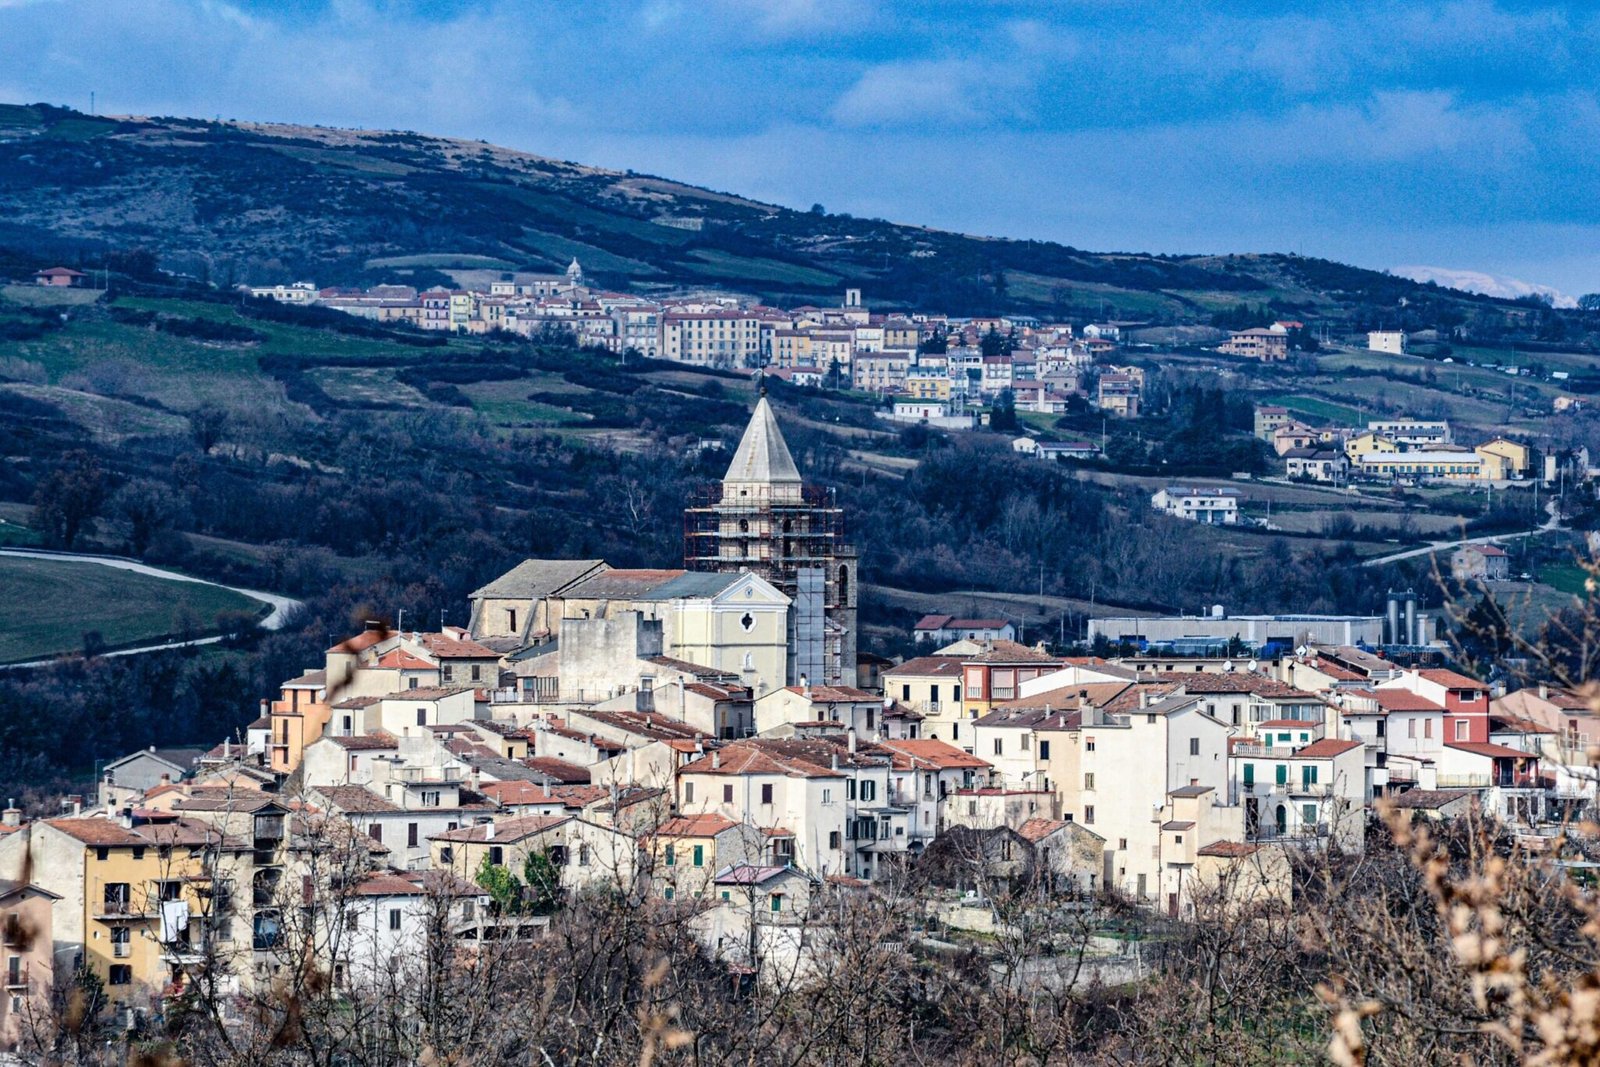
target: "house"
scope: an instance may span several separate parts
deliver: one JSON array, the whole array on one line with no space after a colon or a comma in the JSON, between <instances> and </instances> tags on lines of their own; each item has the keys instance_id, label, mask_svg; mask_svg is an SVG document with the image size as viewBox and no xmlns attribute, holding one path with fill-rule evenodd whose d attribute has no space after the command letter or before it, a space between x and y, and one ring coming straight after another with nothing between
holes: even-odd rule
<instances>
[{"instance_id":1,"label":"house","mask_svg":"<svg viewBox=\"0 0 1600 1067\"><path fill-rule=\"evenodd\" d=\"M456 939L469 930L476 938L478 925L488 917L491 901L489 894L476 884L439 872L422 872L406 875L385 871L369 873L355 882L322 917L329 931L325 944L336 949L331 970L336 988L381 992L390 989L398 967L420 967L441 948L438 938Z\"/></svg>"},{"instance_id":2,"label":"house","mask_svg":"<svg viewBox=\"0 0 1600 1067\"><path fill-rule=\"evenodd\" d=\"M1392 437L1369 430L1364 432L1354 434L1345 440L1344 451L1353 462L1359 462L1362 457L1373 454L1398 452L1400 448L1398 444Z\"/></svg>"},{"instance_id":3,"label":"house","mask_svg":"<svg viewBox=\"0 0 1600 1067\"><path fill-rule=\"evenodd\" d=\"M63 267L54 267L37 271L34 276L35 285L50 287L67 287L80 288L86 284L88 276L81 272Z\"/></svg>"},{"instance_id":4,"label":"house","mask_svg":"<svg viewBox=\"0 0 1600 1067\"><path fill-rule=\"evenodd\" d=\"M531 856L542 855L554 870L560 892L571 893L598 886L632 887L637 867L637 843L630 835L587 819L566 815L506 817L491 817L482 822L429 836L432 868L453 873L457 878L473 881L484 867L501 868L522 878Z\"/></svg>"},{"instance_id":5,"label":"house","mask_svg":"<svg viewBox=\"0 0 1600 1067\"><path fill-rule=\"evenodd\" d=\"M102 806L119 807L142 798L144 793L165 782L177 782L192 777L209 746L182 746L161 748L151 746L104 764L99 785L99 800Z\"/></svg>"},{"instance_id":6,"label":"house","mask_svg":"<svg viewBox=\"0 0 1600 1067\"><path fill-rule=\"evenodd\" d=\"M35 1019L49 1019L49 1002L54 989L53 907L63 897L30 882L0 882L0 964L4 969L5 997L0 997L0 1052L17 1052Z\"/></svg>"},{"instance_id":7,"label":"house","mask_svg":"<svg viewBox=\"0 0 1600 1067\"><path fill-rule=\"evenodd\" d=\"M1404 689L1443 709L1444 742L1486 744L1489 740L1489 689L1483 683L1448 669L1407 670L1398 677L1379 684L1378 691ZM1391 745L1395 736L1391 729Z\"/></svg>"},{"instance_id":8,"label":"house","mask_svg":"<svg viewBox=\"0 0 1600 1067\"><path fill-rule=\"evenodd\" d=\"M1197 849L1185 901L1188 914L1209 914L1218 906L1229 912L1247 911L1266 906L1288 907L1292 902L1292 867L1287 850L1281 846L1259 842L1242 842L1219 840Z\"/></svg>"},{"instance_id":9,"label":"house","mask_svg":"<svg viewBox=\"0 0 1600 1067\"><path fill-rule=\"evenodd\" d=\"M1369 331L1367 335L1367 350L1381 353L1397 355L1405 354L1407 341L1406 334L1402 331Z\"/></svg>"},{"instance_id":10,"label":"house","mask_svg":"<svg viewBox=\"0 0 1600 1067\"><path fill-rule=\"evenodd\" d=\"M734 865L761 864L768 858L769 838L756 828L719 813L669 818L640 842L650 860L651 893L667 901L700 897L710 898L716 873Z\"/></svg>"},{"instance_id":11,"label":"house","mask_svg":"<svg viewBox=\"0 0 1600 1067\"><path fill-rule=\"evenodd\" d=\"M797 868L781 864L733 863L717 872L712 883L716 906L699 914L692 925L709 955L740 973L754 973L778 987L789 988L796 982L809 980L814 972L812 955L817 939L812 905L824 891L825 880Z\"/></svg>"},{"instance_id":12,"label":"house","mask_svg":"<svg viewBox=\"0 0 1600 1067\"><path fill-rule=\"evenodd\" d=\"M1527 476L1532 465L1531 449L1525 445L1502 438L1496 438L1473 449L1484 460L1484 478L1497 481L1519 479Z\"/></svg>"},{"instance_id":13,"label":"house","mask_svg":"<svg viewBox=\"0 0 1600 1067\"><path fill-rule=\"evenodd\" d=\"M1240 331L1232 331L1228 341L1218 346L1219 353L1260 359L1264 362L1280 361L1288 359L1288 341L1286 333L1265 328L1253 328Z\"/></svg>"},{"instance_id":14,"label":"house","mask_svg":"<svg viewBox=\"0 0 1600 1067\"><path fill-rule=\"evenodd\" d=\"M1328 448L1304 447L1291 449L1283 454L1286 465L1286 476L1292 479L1303 479L1321 483L1339 485L1345 481L1349 470L1349 462L1343 451Z\"/></svg>"},{"instance_id":15,"label":"house","mask_svg":"<svg viewBox=\"0 0 1600 1067\"><path fill-rule=\"evenodd\" d=\"M1319 432L1297 421L1291 421L1280 426L1273 432L1272 441L1275 452L1281 457L1293 450L1311 448L1318 444L1321 436Z\"/></svg>"},{"instance_id":16,"label":"house","mask_svg":"<svg viewBox=\"0 0 1600 1067\"><path fill-rule=\"evenodd\" d=\"M1368 431L1389 437L1404 449L1427 449L1453 444L1453 435L1449 422L1441 420L1423 420L1402 418L1370 420L1367 425Z\"/></svg>"},{"instance_id":17,"label":"house","mask_svg":"<svg viewBox=\"0 0 1600 1067\"><path fill-rule=\"evenodd\" d=\"M1138 418L1140 411L1141 385L1127 374L1106 373L1101 375L1097 386L1096 407L1117 417L1128 418Z\"/></svg>"},{"instance_id":18,"label":"house","mask_svg":"<svg viewBox=\"0 0 1600 1067\"><path fill-rule=\"evenodd\" d=\"M1262 405L1254 409L1253 432L1258 439L1271 442L1275 431L1280 427L1294 420L1286 407Z\"/></svg>"},{"instance_id":19,"label":"house","mask_svg":"<svg viewBox=\"0 0 1600 1067\"><path fill-rule=\"evenodd\" d=\"M1235 741L1229 755L1232 796L1244 807L1244 829L1250 840L1273 840L1287 837L1318 845L1332 840L1346 851L1360 851L1364 838L1366 779L1363 741L1326 738L1320 723L1308 729L1305 724L1287 720L1275 725L1266 723L1253 740Z\"/></svg>"},{"instance_id":20,"label":"house","mask_svg":"<svg viewBox=\"0 0 1600 1067\"><path fill-rule=\"evenodd\" d=\"M928 640L942 646L951 642L964 640L982 642L1015 641L1016 636L1015 627L1003 618L967 618L948 615L930 614L921 618L913 627L913 637L919 644Z\"/></svg>"},{"instance_id":21,"label":"house","mask_svg":"<svg viewBox=\"0 0 1600 1067\"><path fill-rule=\"evenodd\" d=\"M1450 560L1451 576L1458 581L1504 581L1510 578L1509 556L1504 550L1494 545L1485 543L1464 545L1452 552Z\"/></svg>"},{"instance_id":22,"label":"house","mask_svg":"<svg viewBox=\"0 0 1600 1067\"><path fill-rule=\"evenodd\" d=\"M880 675L884 696L911 708L923 716L920 732L921 737L948 739L959 746L962 742L961 725L966 718L962 702L962 657L942 654L915 658L889 668Z\"/></svg>"},{"instance_id":23,"label":"house","mask_svg":"<svg viewBox=\"0 0 1600 1067\"><path fill-rule=\"evenodd\" d=\"M1355 470L1360 476L1377 480L1434 481L1453 481L1476 480L1483 477L1484 463L1482 457L1469 450L1451 451L1438 450L1364 454L1357 457Z\"/></svg>"},{"instance_id":24,"label":"house","mask_svg":"<svg viewBox=\"0 0 1600 1067\"><path fill-rule=\"evenodd\" d=\"M870 737L885 729L885 703L882 697L853 687L839 686L815 686L807 685L780 688L757 699L754 705L754 724L757 735L768 735L785 727L810 724L836 724L839 730L852 730L862 737Z\"/></svg>"},{"instance_id":25,"label":"house","mask_svg":"<svg viewBox=\"0 0 1600 1067\"><path fill-rule=\"evenodd\" d=\"M1237 524L1240 495L1236 490L1204 487L1194 488L1171 486L1159 491L1151 497L1152 507L1172 516L1201 523L1233 525Z\"/></svg>"}]
</instances>

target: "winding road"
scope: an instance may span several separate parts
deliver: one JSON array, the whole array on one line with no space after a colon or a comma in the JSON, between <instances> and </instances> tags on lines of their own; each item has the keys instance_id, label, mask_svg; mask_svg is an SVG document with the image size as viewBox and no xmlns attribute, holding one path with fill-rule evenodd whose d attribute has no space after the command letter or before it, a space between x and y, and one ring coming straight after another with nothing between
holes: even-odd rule
<instances>
[{"instance_id":1,"label":"winding road","mask_svg":"<svg viewBox=\"0 0 1600 1067\"><path fill-rule=\"evenodd\" d=\"M266 630L278 630L284 626L291 611L301 606L301 601L272 593L230 586L151 566L123 557L29 549L0 548L0 557L8 557L79 562L100 565L166 580L214 586L237 593L269 605L272 611L259 623ZM104 654L110 656L122 656L175 648L220 643L221 637L214 636L185 642L169 642L116 650ZM0 670L16 668L44 666L54 660L49 659L0 666Z\"/></svg>"},{"instance_id":2,"label":"winding road","mask_svg":"<svg viewBox=\"0 0 1600 1067\"><path fill-rule=\"evenodd\" d=\"M1556 502L1552 501L1545 506L1550 518L1538 528L1516 533L1466 538L1455 538L1432 542L1425 546L1395 553L1363 561L1362 566L1378 566L1393 562L1455 548L1467 543L1482 544L1498 544L1506 541L1538 536L1564 529L1561 524Z\"/></svg>"}]
</instances>

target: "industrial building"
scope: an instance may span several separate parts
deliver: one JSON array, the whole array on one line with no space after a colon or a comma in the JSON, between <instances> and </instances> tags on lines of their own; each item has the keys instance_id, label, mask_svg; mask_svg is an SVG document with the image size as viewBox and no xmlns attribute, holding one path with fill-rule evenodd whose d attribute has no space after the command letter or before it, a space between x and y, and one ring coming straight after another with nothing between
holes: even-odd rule
<instances>
[{"instance_id":1,"label":"industrial building","mask_svg":"<svg viewBox=\"0 0 1600 1067\"><path fill-rule=\"evenodd\" d=\"M1152 617L1107 617L1089 620L1087 634L1091 642L1101 637L1113 643L1145 648L1156 646L1196 649L1236 639L1253 652L1273 645L1281 653L1308 644L1342 646L1426 646L1437 640L1437 619L1419 612L1415 592L1389 593L1386 614L1370 616L1294 614L1272 615L1229 615L1221 605L1214 605L1207 615Z\"/></svg>"}]
</instances>

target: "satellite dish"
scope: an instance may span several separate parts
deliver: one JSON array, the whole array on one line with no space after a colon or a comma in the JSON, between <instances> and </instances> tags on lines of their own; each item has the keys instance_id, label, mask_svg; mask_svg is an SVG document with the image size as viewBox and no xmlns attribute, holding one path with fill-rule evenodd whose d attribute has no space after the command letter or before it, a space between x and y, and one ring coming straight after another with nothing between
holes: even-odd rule
<instances>
[{"instance_id":1,"label":"satellite dish","mask_svg":"<svg viewBox=\"0 0 1600 1067\"><path fill-rule=\"evenodd\" d=\"M1310 651L1307 645L1301 645L1296 650L1297 655L1302 658L1306 657Z\"/></svg>"},{"instance_id":2,"label":"satellite dish","mask_svg":"<svg viewBox=\"0 0 1600 1067\"><path fill-rule=\"evenodd\" d=\"M1248 663L1247 670L1253 673L1257 671L1259 666L1258 661L1252 658Z\"/></svg>"},{"instance_id":3,"label":"satellite dish","mask_svg":"<svg viewBox=\"0 0 1600 1067\"><path fill-rule=\"evenodd\" d=\"M1231 659L1225 661L1222 666L1223 672L1232 672L1234 669L1234 665Z\"/></svg>"}]
</instances>

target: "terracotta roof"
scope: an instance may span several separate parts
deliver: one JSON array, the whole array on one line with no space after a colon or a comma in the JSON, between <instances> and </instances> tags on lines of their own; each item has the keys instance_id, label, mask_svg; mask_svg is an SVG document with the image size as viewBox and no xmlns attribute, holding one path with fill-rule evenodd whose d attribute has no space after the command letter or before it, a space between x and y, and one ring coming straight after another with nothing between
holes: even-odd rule
<instances>
[{"instance_id":1,"label":"terracotta roof","mask_svg":"<svg viewBox=\"0 0 1600 1067\"><path fill-rule=\"evenodd\" d=\"M959 676L962 669L963 657L934 655L914 658L881 672L883 677L916 676Z\"/></svg>"},{"instance_id":2,"label":"terracotta roof","mask_svg":"<svg viewBox=\"0 0 1600 1067\"><path fill-rule=\"evenodd\" d=\"M1233 858L1243 858L1254 854L1262 847L1257 844L1219 840L1203 847L1198 850L1198 855L1210 857Z\"/></svg>"},{"instance_id":3,"label":"terracotta roof","mask_svg":"<svg viewBox=\"0 0 1600 1067\"><path fill-rule=\"evenodd\" d=\"M964 661L970 663L1059 663L1056 657L1013 641L996 640L987 644L985 652L974 656L964 657Z\"/></svg>"},{"instance_id":4,"label":"terracotta roof","mask_svg":"<svg viewBox=\"0 0 1600 1067\"><path fill-rule=\"evenodd\" d=\"M499 653L471 639L458 639L442 633L425 633L420 636L421 643L434 655L441 658L499 659Z\"/></svg>"},{"instance_id":5,"label":"terracotta roof","mask_svg":"<svg viewBox=\"0 0 1600 1067\"><path fill-rule=\"evenodd\" d=\"M1426 669L1418 672L1420 677L1451 689L1467 689L1482 690L1487 688L1482 682L1448 669Z\"/></svg>"},{"instance_id":6,"label":"terracotta roof","mask_svg":"<svg viewBox=\"0 0 1600 1067\"><path fill-rule=\"evenodd\" d=\"M1490 743L1464 742L1445 742L1445 747L1484 757L1493 758L1537 759L1537 755L1502 745Z\"/></svg>"},{"instance_id":7,"label":"terracotta roof","mask_svg":"<svg viewBox=\"0 0 1600 1067\"><path fill-rule=\"evenodd\" d=\"M882 699L877 695L854 687L813 685L809 687L809 693L801 686L786 686L788 692L807 697L814 703L833 703L878 702Z\"/></svg>"},{"instance_id":8,"label":"terracotta roof","mask_svg":"<svg viewBox=\"0 0 1600 1067\"><path fill-rule=\"evenodd\" d=\"M1163 831L1186 831L1192 829L1196 824L1192 821L1185 821L1169 820L1161 825L1160 829Z\"/></svg>"},{"instance_id":9,"label":"terracotta roof","mask_svg":"<svg viewBox=\"0 0 1600 1067\"><path fill-rule=\"evenodd\" d=\"M282 683L281 688L323 688L326 684L326 670L313 670L308 671L297 677Z\"/></svg>"},{"instance_id":10,"label":"terracotta roof","mask_svg":"<svg viewBox=\"0 0 1600 1067\"><path fill-rule=\"evenodd\" d=\"M1170 790L1168 795L1181 798L1196 798L1214 791L1214 787L1201 785L1187 785Z\"/></svg>"},{"instance_id":11,"label":"terracotta roof","mask_svg":"<svg viewBox=\"0 0 1600 1067\"><path fill-rule=\"evenodd\" d=\"M771 749L772 742L741 741L733 743L680 767L680 774L706 774L735 776L747 774L762 774L804 777L843 777L843 772L831 769L831 756L822 756L820 763Z\"/></svg>"},{"instance_id":12,"label":"terracotta roof","mask_svg":"<svg viewBox=\"0 0 1600 1067\"><path fill-rule=\"evenodd\" d=\"M46 824L67 834L87 845L98 847L130 846L146 844L145 840L124 827L117 821L100 817L74 817L45 820Z\"/></svg>"},{"instance_id":13,"label":"terracotta roof","mask_svg":"<svg viewBox=\"0 0 1600 1067\"><path fill-rule=\"evenodd\" d=\"M1278 697L1316 699L1314 694L1308 693L1282 681L1259 674L1247 672L1235 673L1176 672L1162 674L1160 678L1179 681L1188 693L1195 695L1234 693L1248 693L1266 698Z\"/></svg>"},{"instance_id":14,"label":"terracotta roof","mask_svg":"<svg viewBox=\"0 0 1600 1067\"><path fill-rule=\"evenodd\" d=\"M1036 843L1068 826L1067 821L1042 818L1033 818L1024 822L1017 830L1018 834L1028 840Z\"/></svg>"},{"instance_id":15,"label":"terracotta roof","mask_svg":"<svg viewBox=\"0 0 1600 1067\"><path fill-rule=\"evenodd\" d=\"M1324 738L1296 750L1294 754L1294 758L1332 758L1361 747L1363 743L1355 740L1328 739Z\"/></svg>"},{"instance_id":16,"label":"terracotta roof","mask_svg":"<svg viewBox=\"0 0 1600 1067\"><path fill-rule=\"evenodd\" d=\"M583 807L609 798L610 792L606 786L583 784L553 784L547 787L543 783L521 780L482 783L482 793L504 807L527 805L560 803L563 807Z\"/></svg>"},{"instance_id":17,"label":"terracotta roof","mask_svg":"<svg viewBox=\"0 0 1600 1067\"><path fill-rule=\"evenodd\" d=\"M1372 695L1380 707L1389 712L1404 712L1431 711L1440 712L1444 710L1442 706L1422 696L1405 689L1395 688L1380 688L1372 691Z\"/></svg>"},{"instance_id":18,"label":"terracotta roof","mask_svg":"<svg viewBox=\"0 0 1600 1067\"><path fill-rule=\"evenodd\" d=\"M878 746L938 769L986 769L991 766L985 761L941 740L933 739L900 739L877 742Z\"/></svg>"},{"instance_id":19,"label":"terracotta roof","mask_svg":"<svg viewBox=\"0 0 1600 1067\"><path fill-rule=\"evenodd\" d=\"M488 822L460 828L430 836L429 840L447 841L461 843L485 843L502 844L515 842L562 825L573 818L568 815L535 815L510 818L498 818Z\"/></svg>"},{"instance_id":20,"label":"terracotta roof","mask_svg":"<svg viewBox=\"0 0 1600 1067\"><path fill-rule=\"evenodd\" d=\"M690 816L682 816L666 820L656 830L656 836L679 838L702 837L713 837L739 825L733 820L719 814L701 814Z\"/></svg>"},{"instance_id":21,"label":"terracotta roof","mask_svg":"<svg viewBox=\"0 0 1600 1067\"><path fill-rule=\"evenodd\" d=\"M366 630L331 647L328 651L339 653L358 653L374 646L389 638L392 634L388 627L384 626L376 629Z\"/></svg>"},{"instance_id":22,"label":"terracotta roof","mask_svg":"<svg viewBox=\"0 0 1600 1067\"><path fill-rule=\"evenodd\" d=\"M524 765L564 784L588 784L591 780L591 771L587 768L555 757L543 756L532 756L521 760Z\"/></svg>"}]
</instances>

